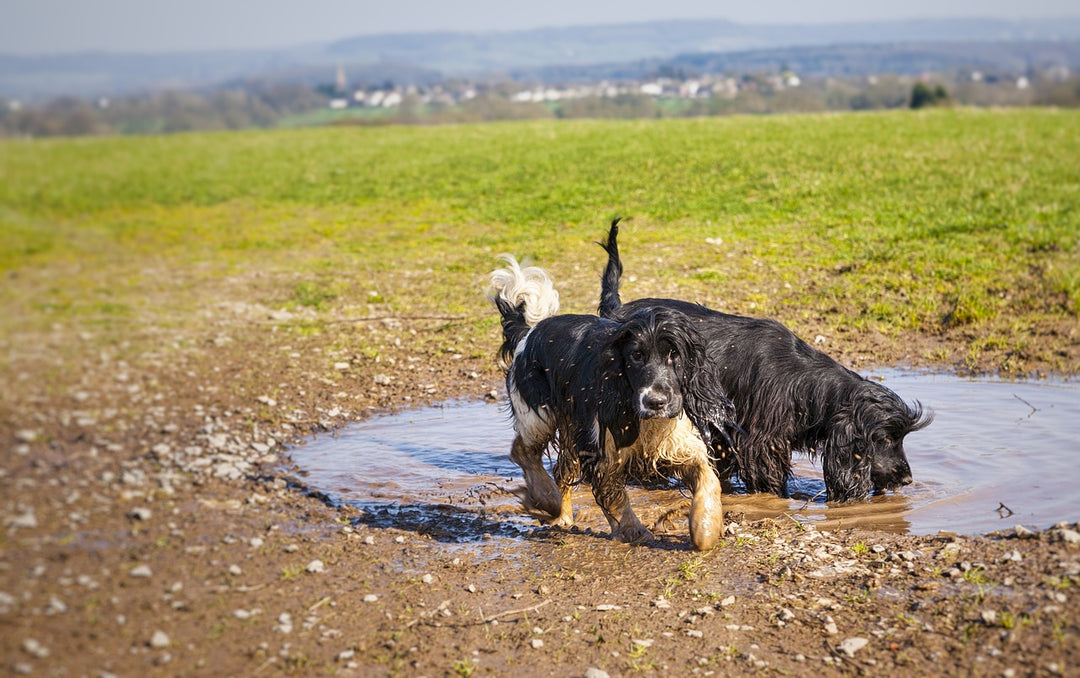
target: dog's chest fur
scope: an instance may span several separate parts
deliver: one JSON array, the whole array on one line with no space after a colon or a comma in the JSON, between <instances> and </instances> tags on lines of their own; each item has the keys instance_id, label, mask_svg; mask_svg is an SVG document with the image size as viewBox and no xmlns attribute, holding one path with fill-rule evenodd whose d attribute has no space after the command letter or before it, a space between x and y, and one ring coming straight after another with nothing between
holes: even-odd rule
<instances>
[{"instance_id":1,"label":"dog's chest fur","mask_svg":"<svg viewBox=\"0 0 1080 678\"><path fill-rule=\"evenodd\" d=\"M645 463L653 472L666 465L681 466L691 466L700 463L708 463L708 452L697 430L683 412L677 418L653 418L641 420L639 436L633 445L614 452L610 452L611 438L607 441L610 453L618 453L620 463L626 463L636 459Z\"/></svg>"}]
</instances>

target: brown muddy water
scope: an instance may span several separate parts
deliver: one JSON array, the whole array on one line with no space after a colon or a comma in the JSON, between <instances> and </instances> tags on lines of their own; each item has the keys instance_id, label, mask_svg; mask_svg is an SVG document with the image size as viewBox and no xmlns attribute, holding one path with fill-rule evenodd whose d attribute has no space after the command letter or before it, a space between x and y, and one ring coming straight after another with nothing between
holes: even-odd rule
<instances>
[{"instance_id":1,"label":"brown muddy water","mask_svg":"<svg viewBox=\"0 0 1080 678\"><path fill-rule=\"evenodd\" d=\"M825 505L820 464L797 457L789 498L743 492L736 482L724 496L724 511L744 514L749 519L784 515L822 527L860 526L919 535L943 531L971 534L1011 528L1017 524L1043 528L1061 520L1080 520L1080 477L1076 463L1080 455L1080 385L1074 382L971 380L944 375L891 371L874 376L906 399L919 401L936 415L932 426L908 436L906 447L915 482L901 490L842 505ZM520 471L508 456L513 431L503 403L451 402L444 405L373 418L293 449L292 456L310 487L363 510L362 522L416 531L450 543L527 534L540 525L521 511L512 490L522 484ZM643 522L659 534L686 535L687 496L674 484L667 487L630 487L631 502ZM577 528L607 533L607 525L585 486L574 492Z\"/></svg>"}]
</instances>

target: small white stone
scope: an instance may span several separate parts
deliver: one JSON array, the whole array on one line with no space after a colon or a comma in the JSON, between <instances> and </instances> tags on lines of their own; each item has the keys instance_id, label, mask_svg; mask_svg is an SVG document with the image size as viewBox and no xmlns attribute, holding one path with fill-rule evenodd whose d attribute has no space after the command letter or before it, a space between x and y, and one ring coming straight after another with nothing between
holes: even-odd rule
<instances>
[{"instance_id":1,"label":"small white stone","mask_svg":"<svg viewBox=\"0 0 1080 678\"><path fill-rule=\"evenodd\" d=\"M141 564L134 567L129 573L130 576L134 578L149 578L153 575L151 568L145 564Z\"/></svg>"},{"instance_id":2,"label":"small white stone","mask_svg":"<svg viewBox=\"0 0 1080 678\"><path fill-rule=\"evenodd\" d=\"M164 649L170 645L170 638L166 633L160 630L156 630L149 641L150 648L159 649Z\"/></svg>"},{"instance_id":3,"label":"small white stone","mask_svg":"<svg viewBox=\"0 0 1080 678\"><path fill-rule=\"evenodd\" d=\"M378 601L378 596L375 594L366 594L363 598L363 602L368 603L373 603Z\"/></svg>"},{"instance_id":4,"label":"small white stone","mask_svg":"<svg viewBox=\"0 0 1080 678\"><path fill-rule=\"evenodd\" d=\"M720 601L720 607L726 607L731 605L736 602L736 596L732 595L725 598Z\"/></svg>"},{"instance_id":5,"label":"small white stone","mask_svg":"<svg viewBox=\"0 0 1080 678\"><path fill-rule=\"evenodd\" d=\"M22 646L23 651L37 658L42 659L48 657L50 653L50 651L34 638L28 638L23 641Z\"/></svg>"},{"instance_id":6,"label":"small white stone","mask_svg":"<svg viewBox=\"0 0 1080 678\"><path fill-rule=\"evenodd\" d=\"M613 604L601 604L596 606L596 611L607 611L620 610L621 606Z\"/></svg>"},{"instance_id":7,"label":"small white stone","mask_svg":"<svg viewBox=\"0 0 1080 678\"><path fill-rule=\"evenodd\" d=\"M421 578L422 583L426 584L430 584L434 582L434 577L430 574L424 574Z\"/></svg>"},{"instance_id":8,"label":"small white stone","mask_svg":"<svg viewBox=\"0 0 1080 678\"><path fill-rule=\"evenodd\" d=\"M1037 532L1034 531L1022 525L1018 524L1014 528L1014 532L1016 537L1023 539L1034 538L1038 536Z\"/></svg>"},{"instance_id":9,"label":"small white stone","mask_svg":"<svg viewBox=\"0 0 1080 678\"><path fill-rule=\"evenodd\" d=\"M150 509L143 507L135 507L128 514L129 518L140 521L147 521L151 519L152 513Z\"/></svg>"},{"instance_id":10,"label":"small white stone","mask_svg":"<svg viewBox=\"0 0 1080 678\"><path fill-rule=\"evenodd\" d=\"M1080 532L1070 529L1061 528L1052 533L1052 535L1056 540L1062 541L1068 544L1075 544L1080 543Z\"/></svg>"},{"instance_id":11,"label":"small white stone","mask_svg":"<svg viewBox=\"0 0 1080 678\"><path fill-rule=\"evenodd\" d=\"M538 649L544 646L544 642L541 638L532 638L530 642L532 649Z\"/></svg>"},{"instance_id":12,"label":"small white stone","mask_svg":"<svg viewBox=\"0 0 1080 678\"><path fill-rule=\"evenodd\" d=\"M16 528L25 528L32 529L38 527L38 522L32 509L27 509L20 515L12 517L7 521L10 526Z\"/></svg>"},{"instance_id":13,"label":"small white stone","mask_svg":"<svg viewBox=\"0 0 1080 678\"><path fill-rule=\"evenodd\" d=\"M324 563L321 560L317 559L308 563L305 569L309 573L322 573L325 569Z\"/></svg>"},{"instance_id":14,"label":"small white stone","mask_svg":"<svg viewBox=\"0 0 1080 678\"><path fill-rule=\"evenodd\" d=\"M855 653L867 645L869 641L865 638L857 637L851 637L844 640L838 645L838 649L849 657L853 657Z\"/></svg>"}]
</instances>

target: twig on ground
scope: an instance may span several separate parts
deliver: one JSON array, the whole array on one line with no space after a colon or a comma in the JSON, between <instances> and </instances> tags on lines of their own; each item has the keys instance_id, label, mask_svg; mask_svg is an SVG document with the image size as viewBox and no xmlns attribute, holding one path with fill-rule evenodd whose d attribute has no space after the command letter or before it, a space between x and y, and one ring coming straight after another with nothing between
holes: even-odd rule
<instances>
[{"instance_id":1,"label":"twig on ground","mask_svg":"<svg viewBox=\"0 0 1080 678\"><path fill-rule=\"evenodd\" d=\"M485 617L482 611L478 608L481 619L481 623L486 624L500 617L520 613L535 611L551 602L551 600L546 600L534 606L512 610L505 611L494 615L490 617Z\"/></svg>"},{"instance_id":2,"label":"twig on ground","mask_svg":"<svg viewBox=\"0 0 1080 678\"><path fill-rule=\"evenodd\" d=\"M397 320L401 321L412 320L432 320L455 321L467 320L467 316L453 315L372 315L338 319L299 319L279 320L257 321L261 325L315 324L329 325L388 320Z\"/></svg>"}]
</instances>

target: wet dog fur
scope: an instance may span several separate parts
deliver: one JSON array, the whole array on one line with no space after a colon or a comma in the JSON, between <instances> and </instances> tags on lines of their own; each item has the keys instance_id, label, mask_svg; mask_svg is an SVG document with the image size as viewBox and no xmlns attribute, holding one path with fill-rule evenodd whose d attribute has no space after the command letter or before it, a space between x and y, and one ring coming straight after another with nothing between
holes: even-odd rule
<instances>
[{"instance_id":1,"label":"wet dog fur","mask_svg":"<svg viewBox=\"0 0 1080 678\"><path fill-rule=\"evenodd\" d=\"M494 272L489 294L500 312L504 338L499 354L504 367L515 434L510 456L525 472L525 505L548 522L565 526L572 525L571 487L580 479L590 483L594 498L609 522L614 539L630 543L651 540L652 534L642 525L630 506L625 486L630 462L637 460L675 472L693 491L690 520L691 541L699 551L713 547L722 533L721 486L709 460L709 450L730 438L729 428L734 425L734 408L706 387L711 380L703 352L704 343L695 326L678 310L658 308L629 313L617 321L586 315L555 315L554 288L540 268L521 268L512 257L504 256L507 267ZM543 455L550 445L557 450L553 479L543 467Z\"/></svg>"},{"instance_id":2,"label":"wet dog fur","mask_svg":"<svg viewBox=\"0 0 1080 678\"><path fill-rule=\"evenodd\" d=\"M708 343L707 353L713 365L715 396L733 401L741 430L735 434L735 448L714 450L719 475L726 479L737 473L749 492L768 492L786 497L793 451L801 451L822 460L827 501L843 502L862 499L869 493L896 489L913 481L904 446L905 436L930 424L932 418L917 402L909 405L890 389L860 376L804 342L777 321L724 314L687 301L651 298L622 303L618 292L622 266L617 245L618 219L612 222L606 243L601 243L609 257L603 276L599 315L619 320L648 309L677 310L693 320Z\"/></svg>"}]
</instances>

